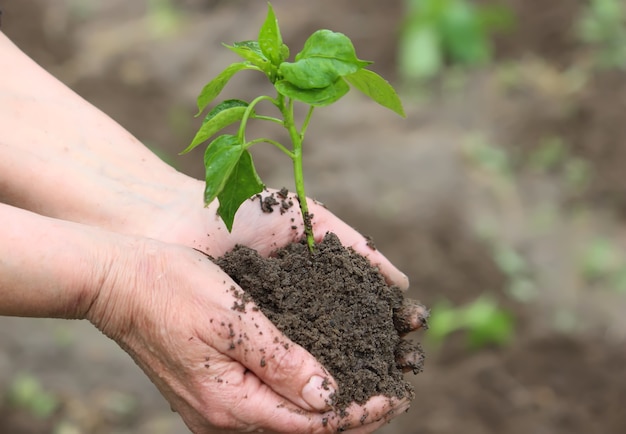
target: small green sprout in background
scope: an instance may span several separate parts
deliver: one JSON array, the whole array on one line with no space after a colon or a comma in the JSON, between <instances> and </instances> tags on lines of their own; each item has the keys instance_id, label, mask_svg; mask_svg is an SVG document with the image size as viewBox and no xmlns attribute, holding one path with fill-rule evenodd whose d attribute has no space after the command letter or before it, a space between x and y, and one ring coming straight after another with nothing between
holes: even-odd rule
<instances>
[{"instance_id":1,"label":"small green sprout in background","mask_svg":"<svg viewBox=\"0 0 626 434\"><path fill-rule=\"evenodd\" d=\"M235 214L243 202L263 190L264 186L255 169L248 148L255 144L265 142L275 146L292 159L296 192L304 222L307 244L313 251L314 241L304 186L302 156L303 141L315 107L327 106L339 100L353 87L383 106L388 108L400 115L405 116L401 101L392 86L375 72L365 68L372 63L358 59L352 42L346 35L328 30L318 30L309 37L292 63L288 61L290 50L283 42L278 23L270 3L266 19L260 30L256 41L244 41L225 46L245 60L231 64L204 87L197 99L198 115L204 112L209 105L221 92L232 77L240 71L251 70L263 73L274 87L276 97L262 95L249 102L236 99L229 99L214 106L205 117L202 125L190 144L182 153L186 153L208 140L225 127L240 121L237 135L221 134L209 143L204 156L206 179L204 198L207 205L217 198L220 204L218 211L228 230L232 230ZM250 119L272 122L281 125L288 131L291 142L290 148L270 138L258 138L250 140L246 137L247 124ZM296 102L309 107L307 113L299 127L294 116ZM272 116L258 113L258 107L264 101L274 106L280 116Z\"/></svg>"},{"instance_id":2,"label":"small green sprout in background","mask_svg":"<svg viewBox=\"0 0 626 434\"><path fill-rule=\"evenodd\" d=\"M484 295L472 302L463 306L455 307L445 300L438 303L431 309L431 315L429 321L429 328L428 339L438 345L452 333L459 331L466 332L467 343L471 349L478 349L491 344L500 345L506 345L512 340L514 331L514 321L513 316L498 305L496 301Z\"/></svg>"},{"instance_id":3,"label":"small green sprout in background","mask_svg":"<svg viewBox=\"0 0 626 434\"><path fill-rule=\"evenodd\" d=\"M622 248L616 243L606 238L598 237L590 242L581 253L580 260L580 271L584 280L590 284L602 286L620 293L626 293L626 255Z\"/></svg>"},{"instance_id":4,"label":"small green sprout in background","mask_svg":"<svg viewBox=\"0 0 626 434\"><path fill-rule=\"evenodd\" d=\"M35 417L42 419L48 418L56 411L59 406L59 400L51 393L46 391L39 380L35 377L29 374L23 373L19 373L12 382L9 388L7 397L10 404L16 407L26 410Z\"/></svg>"},{"instance_id":5,"label":"small green sprout in background","mask_svg":"<svg viewBox=\"0 0 626 434\"><path fill-rule=\"evenodd\" d=\"M577 32L580 39L585 43L595 48L594 53L594 63L601 68L607 68L626 69L626 7L622 0L591 0L584 10L578 23Z\"/></svg>"},{"instance_id":6,"label":"small green sprout in background","mask_svg":"<svg viewBox=\"0 0 626 434\"><path fill-rule=\"evenodd\" d=\"M401 75L408 80L426 80L434 77L441 72L446 65L457 65L470 66L486 64L492 57L491 33L510 28L513 21L511 12L505 6L493 5L478 6L467 0L405 0L406 20L401 32L399 55L399 67Z\"/></svg>"},{"instance_id":7,"label":"small green sprout in background","mask_svg":"<svg viewBox=\"0 0 626 434\"><path fill-rule=\"evenodd\" d=\"M509 183L512 182L514 177L513 164L506 148L491 143L487 138L480 134L471 134L466 139L462 146L462 155L476 168Z\"/></svg>"},{"instance_id":8,"label":"small green sprout in background","mask_svg":"<svg viewBox=\"0 0 626 434\"><path fill-rule=\"evenodd\" d=\"M579 193L584 191L588 187L593 175L590 165L585 159L576 156L571 153L561 137L554 136L549 136L542 139L537 148L528 155L528 164L531 169L545 173L552 172L561 176L564 184L572 193Z\"/></svg>"},{"instance_id":9,"label":"small green sprout in background","mask_svg":"<svg viewBox=\"0 0 626 434\"><path fill-rule=\"evenodd\" d=\"M154 37L165 38L173 35L182 28L183 20L183 16L171 0L149 0L147 4L147 17L149 24L149 29Z\"/></svg>"}]
</instances>

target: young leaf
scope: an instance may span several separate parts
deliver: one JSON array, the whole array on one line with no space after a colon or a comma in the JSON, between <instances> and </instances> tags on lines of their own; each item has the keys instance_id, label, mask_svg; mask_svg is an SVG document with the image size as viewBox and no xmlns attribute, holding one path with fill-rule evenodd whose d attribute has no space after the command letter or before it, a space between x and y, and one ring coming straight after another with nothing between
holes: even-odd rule
<instances>
[{"instance_id":1,"label":"young leaf","mask_svg":"<svg viewBox=\"0 0 626 434\"><path fill-rule=\"evenodd\" d=\"M282 56L284 56L285 52L281 35L277 19L270 3L268 3L268 11L266 19L260 30L258 38L260 48L262 52L271 63L277 67L287 58Z\"/></svg>"},{"instance_id":2,"label":"young leaf","mask_svg":"<svg viewBox=\"0 0 626 434\"><path fill-rule=\"evenodd\" d=\"M206 171L205 176L206 183L204 195L206 205L213 201L222 191L227 181L238 162L244 150L243 146L236 135L221 135L211 142L205 151L204 162Z\"/></svg>"},{"instance_id":3,"label":"young leaf","mask_svg":"<svg viewBox=\"0 0 626 434\"><path fill-rule=\"evenodd\" d=\"M300 89L319 89L324 88L336 82L338 77L354 73L371 63L358 59L350 39L345 35L327 30L319 30L309 37L303 49L296 57L295 62L283 62L279 68L279 72L284 79Z\"/></svg>"},{"instance_id":4,"label":"young leaf","mask_svg":"<svg viewBox=\"0 0 626 434\"><path fill-rule=\"evenodd\" d=\"M235 99L224 101L212 109L203 120L203 124L196 134L191 143L187 148L180 153L181 155L189 152L225 127L233 123L241 120L248 106L247 102Z\"/></svg>"},{"instance_id":5,"label":"young leaf","mask_svg":"<svg viewBox=\"0 0 626 434\"><path fill-rule=\"evenodd\" d=\"M284 80L301 89L322 89L334 83L340 77L339 70L333 59L315 58L313 59L302 59L295 63L283 62L279 68L279 72Z\"/></svg>"},{"instance_id":6,"label":"young leaf","mask_svg":"<svg viewBox=\"0 0 626 434\"><path fill-rule=\"evenodd\" d=\"M263 190L264 186L257 173L254 167L250 153L246 150L244 150L236 165L218 197L220 205L218 209L218 213L224 222L228 230L231 231L235 215L238 209L243 202Z\"/></svg>"},{"instance_id":7,"label":"young leaf","mask_svg":"<svg viewBox=\"0 0 626 434\"><path fill-rule=\"evenodd\" d=\"M269 61L262 51L257 41L243 41L239 42L235 42L232 46L226 44L222 44L226 47L254 65L265 71L269 69Z\"/></svg>"},{"instance_id":8,"label":"young leaf","mask_svg":"<svg viewBox=\"0 0 626 434\"><path fill-rule=\"evenodd\" d=\"M278 92L294 100L300 101L313 106L326 106L335 102L345 95L350 89L349 85L340 76L333 84L321 89L302 89L295 86L291 83L285 80L278 81L274 84Z\"/></svg>"},{"instance_id":9,"label":"young leaf","mask_svg":"<svg viewBox=\"0 0 626 434\"><path fill-rule=\"evenodd\" d=\"M230 65L219 74L215 78L205 85L197 99L198 112L196 116L200 115L211 101L221 92L231 78L238 72L245 69L260 69L252 64L241 62L239 63L235 63Z\"/></svg>"},{"instance_id":10,"label":"young leaf","mask_svg":"<svg viewBox=\"0 0 626 434\"><path fill-rule=\"evenodd\" d=\"M344 77L348 82L360 91L371 98L379 104L390 109L403 117L406 117L401 101L393 87L384 79L379 75L372 71L366 69L362 69L354 73Z\"/></svg>"},{"instance_id":11,"label":"young leaf","mask_svg":"<svg viewBox=\"0 0 626 434\"><path fill-rule=\"evenodd\" d=\"M308 58L324 58L333 59L347 64L351 64L362 69L373 62L368 61L358 60L354 47L350 39L344 34L325 29L314 32L307 40L301 52L296 55L295 61Z\"/></svg>"}]
</instances>

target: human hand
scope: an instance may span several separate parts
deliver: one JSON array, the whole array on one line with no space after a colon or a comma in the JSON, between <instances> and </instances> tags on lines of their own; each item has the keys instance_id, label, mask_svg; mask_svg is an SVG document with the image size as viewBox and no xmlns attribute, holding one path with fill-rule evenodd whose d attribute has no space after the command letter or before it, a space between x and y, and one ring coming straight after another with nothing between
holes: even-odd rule
<instances>
[{"instance_id":1,"label":"human hand","mask_svg":"<svg viewBox=\"0 0 626 434\"><path fill-rule=\"evenodd\" d=\"M151 218L151 225L130 224L134 227L142 227L141 234L168 242L191 246L214 257L219 257L239 244L253 248L263 255L268 255L273 251L303 237L304 229L296 195L290 192L285 199L280 197L277 190L269 189L261 194L263 198L274 197L278 203L272 212L262 212L261 199L256 198L243 202L237 213L232 230L230 234L217 214L219 204L215 201L204 208L202 201L204 184L194 179L183 188L179 188L178 198L169 206L160 208L159 213ZM318 243L327 232L334 232L339 238L344 246L350 247L370 260L372 264L378 267L389 283L406 290L409 285L407 276L399 270L379 251L372 247L369 240L333 214L320 203L308 198L309 211L313 216L312 222L315 238ZM281 205L283 201L288 205L292 203L290 207L281 211Z\"/></svg>"},{"instance_id":2,"label":"human hand","mask_svg":"<svg viewBox=\"0 0 626 434\"><path fill-rule=\"evenodd\" d=\"M328 401L336 385L331 377L312 355L280 333L270 321L249 302L243 312L233 308L240 290L230 278L204 255L189 248L143 239L135 239L120 246L110 268L86 316L102 331L126 350L150 378L194 433L264 430L268 432L289 433L328 433L351 427L347 432L366 433L374 431L394 415L408 409L408 402L379 397L374 398L363 406L353 405L342 418L329 408Z\"/></svg>"},{"instance_id":3,"label":"human hand","mask_svg":"<svg viewBox=\"0 0 626 434\"><path fill-rule=\"evenodd\" d=\"M303 231L299 209L296 205L280 212L282 200L296 202L294 195L282 199L274 189L262 194L266 198L273 194L278 204L271 213L262 212L259 197L246 202L239 210L232 233L228 232L216 213L217 204L212 204L207 208L203 208L190 206L188 211L184 212L172 220L179 224L168 225L167 235L173 241L191 245L214 256L220 256L238 244L248 245L266 256L274 250L302 237ZM406 289L408 282L405 275L398 270L378 251L368 246L368 241L361 235L336 217L320 204L310 200L309 205L311 212L315 215L313 221L316 239L320 240L327 231L334 231L342 240L343 244L352 247L357 251L367 257L385 273L389 282ZM423 305L408 299L405 308L401 310L395 320L399 333L403 336L424 326L428 314ZM418 370L422 362L420 352L410 345L405 345L397 356L397 366L405 371Z\"/></svg>"}]
</instances>

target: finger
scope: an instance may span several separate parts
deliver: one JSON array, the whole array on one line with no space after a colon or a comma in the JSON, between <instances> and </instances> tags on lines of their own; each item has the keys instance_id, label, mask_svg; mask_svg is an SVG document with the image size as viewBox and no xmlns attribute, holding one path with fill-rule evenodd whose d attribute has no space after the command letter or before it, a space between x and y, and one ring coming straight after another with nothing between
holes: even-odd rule
<instances>
[{"instance_id":1,"label":"finger","mask_svg":"<svg viewBox=\"0 0 626 434\"><path fill-rule=\"evenodd\" d=\"M256 375L240 365L238 370L230 368L228 372L221 376L221 381L206 385L207 389L211 389L211 393L224 397L218 412L215 408L207 408L207 412L211 412L211 417L213 425L232 432L232 430L251 432L260 430L278 433L292 433L296 432L319 433L329 433L335 431L332 424L334 416L330 413L307 412L278 394Z\"/></svg>"},{"instance_id":2,"label":"finger","mask_svg":"<svg viewBox=\"0 0 626 434\"><path fill-rule=\"evenodd\" d=\"M424 352L419 344L415 344L403 339L401 339L394 352L397 367L404 372L412 372L416 374L423 371L423 367L425 358Z\"/></svg>"},{"instance_id":3,"label":"finger","mask_svg":"<svg viewBox=\"0 0 626 434\"><path fill-rule=\"evenodd\" d=\"M361 405L354 403L345 410L346 415L341 421L339 425L339 430L344 432L355 433L370 433L386 423L393 418L408 411L411 402L407 399L402 399L380 396L376 396L368 400L365 404Z\"/></svg>"},{"instance_id":4,"label":"finger","mask_svg":"<svg viewBox=\"0 0 626 434\"><path fill-rule=\"evenodd\" d=\"M308 410L324 411L329 408L337 386L331 376L321 364L306 350L286 337L259 309L233 281L231 286L225 290L232 296L229 313L231 320L221 321L217 324L213 324L215 333L206 337L210 344L217 348L225 355L237 361L254 373L266 384L279 394L299 406Z\"/></svg>"},{"instance_id":5,"label":"finger","mask_svg":"<svg viewBox=\"0 0 626 434\"><path fill-rule=\"evenodd\" d=\"M225 411L210 410L213 415L220 414L221 418L211 417L213 424L228 430L236 430L248 432L263 430L278 433L289 433L300 432L325 434L339 431L360 434L371 433L394 417L408 411L409 401L379 396L372 398L364 405L353 404L343 411L320 413L306 412L289 402L277 394L250 371L242 369L237 371L231 371L226 380L209 387L218 388L217 394L228 397L239 397L229 402L224 402Z\"/></svg>"},{"instance_id":6,"label":"finger","mask_svg":"<svg viewBox=\"0 0 626 434\"><path fill-rule=\"evenodd\" d=\"M371 240L365 237L334 215L320 204L309 199L309 207L311 212L314 216L313 221L313 227L316 241L320 241L326 233L330 231L335 233L339 238L344 246L353 248L357 252L366 257L372 264L377 267L385 277L389 284L397 285L403 290L408 289L409 285L408 277L398 269L381 253L376 249Z\"/></svg>"},{"instance_id":7,"label":"finger","mask_svg":"<svg viewBox=\"0 0 626 434\"><path fill-rule=\"evenodd\" d=\"M403 336L413 331L415 331L421 328L428 329L427 318L429 317L430 313L426 307L416 300L405 298L401 307L395 311L394 310L393 319L395 328L401 336Z\"/></svg>"}]
</instances>

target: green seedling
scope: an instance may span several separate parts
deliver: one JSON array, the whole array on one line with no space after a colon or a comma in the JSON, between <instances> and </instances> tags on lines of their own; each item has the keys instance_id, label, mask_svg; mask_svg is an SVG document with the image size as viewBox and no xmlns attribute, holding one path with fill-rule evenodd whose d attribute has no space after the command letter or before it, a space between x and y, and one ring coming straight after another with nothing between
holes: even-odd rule
<instances>
[{"instance_id":1,"label":"green seedling","mask_svg":"<svg viewBox=\"0 0 626 434\"><path fill-rule=\"evenodd\" d=\"M591 284L601 284L613 289L617 292L626 293L626 256L619 245L609 239L603 238L596 238L587 244L581 256L580 265L581 274L586 281Z\"/></svg>"},{"instance_id":2,"label":"green seedling","mask_svg":"<svg viewBox=\"0 0 626 434\"><path fill-rule=\"evenodd\" d=\"M505 7L497 5L487 5L479 6L468 0L405 0L406 18L401 34L399 52L400 73L407 79L423 80L432 78L442 71L446 65L459 65L468 66L484 64L490 60L492 53L491 35L496 31L510 28L513 22L512 13Z\"/></svg>"},{"instance_id":3,"label":"green seedling","mask_svg":"<svg viewBox=\"0 0 626 434\"><path fill-rule=\"evenodd\" d=\"M431 311L428 338L433 342L438 344L451 334L458 331L465 331L468 345L472 349L478 349L490 344L504 345L512 341L514 330L514 319L512 315L499 306L496 301L487 296L483 296L464 306L455 307L445 300L438 302Z\"/></svg>"},{"instance_id":4,"label":"green seedling","mask_svg":"<svg viewBox=\"0 0 626 434\"><path fill-rule=\"evenodd\" d=\"M8 391L8 401L14 406L26 410L36 417L42 419L50 417L56 410L59 406L59 401L53 394L45 390L40 381L35 377L31 375L23 373L19 373L12 382Z\"/></svg>"},{"instance_id":5,"label":"green seedling","mask_svg":"<svg viewBox=\"0 0 626 434\"><path fill-rule=\"evenodd\" d=\"M210 139L224 128L239 121L238 134L221 134L209 143L204 156L206 175L204 198L206 206L217 198L219 202L218 213L230 232L236 212L243 202L262 191L264 186L255 169L249 149L252 145L264 142L275 146L292 160L296 192L304 222L307 244L312 251L314 242L304 185L302 152L304 138L315 108L334 104L354 87L381 105L404 117L404 112L400 99L391 85L376 73L366 68L372 63L358 59L351 41L346 35L328 30L318 30L309 37L293 62L288 61L290 50L283 42L277 19L272 6L268 2L268 13L256 40L239 42L224 46L241 57L243 61L231 64L206 85L197 98L198 116L203 113L236 73L247 70L263 73L273 86L275 96L261 95L249 102L237 99L224 100L211 108L191 143L182 153L186 153ZM257 138L250 140L245 136L249 120L267 121L281 125L288 131L291 142L289 147L271 138ZM307 108L305 117L299 124L296 120L295 107L302 104ZM259 110L260 102L274 107L275 115L262 114Z\"/></svg>"},{"instance_id":6,"label":"green seedling","mask_svg":"<svg viewBox=\"0 0 626 434\"><path fill-rule=\"evenodd\" d=\"M615 68L622 70L626 69L626 8L622 0L591 0L583 10L577 28L579 37L584 43L588 44L594 48L594 61L599 67L608 69Z\"/></svg>"}]
</instances>

